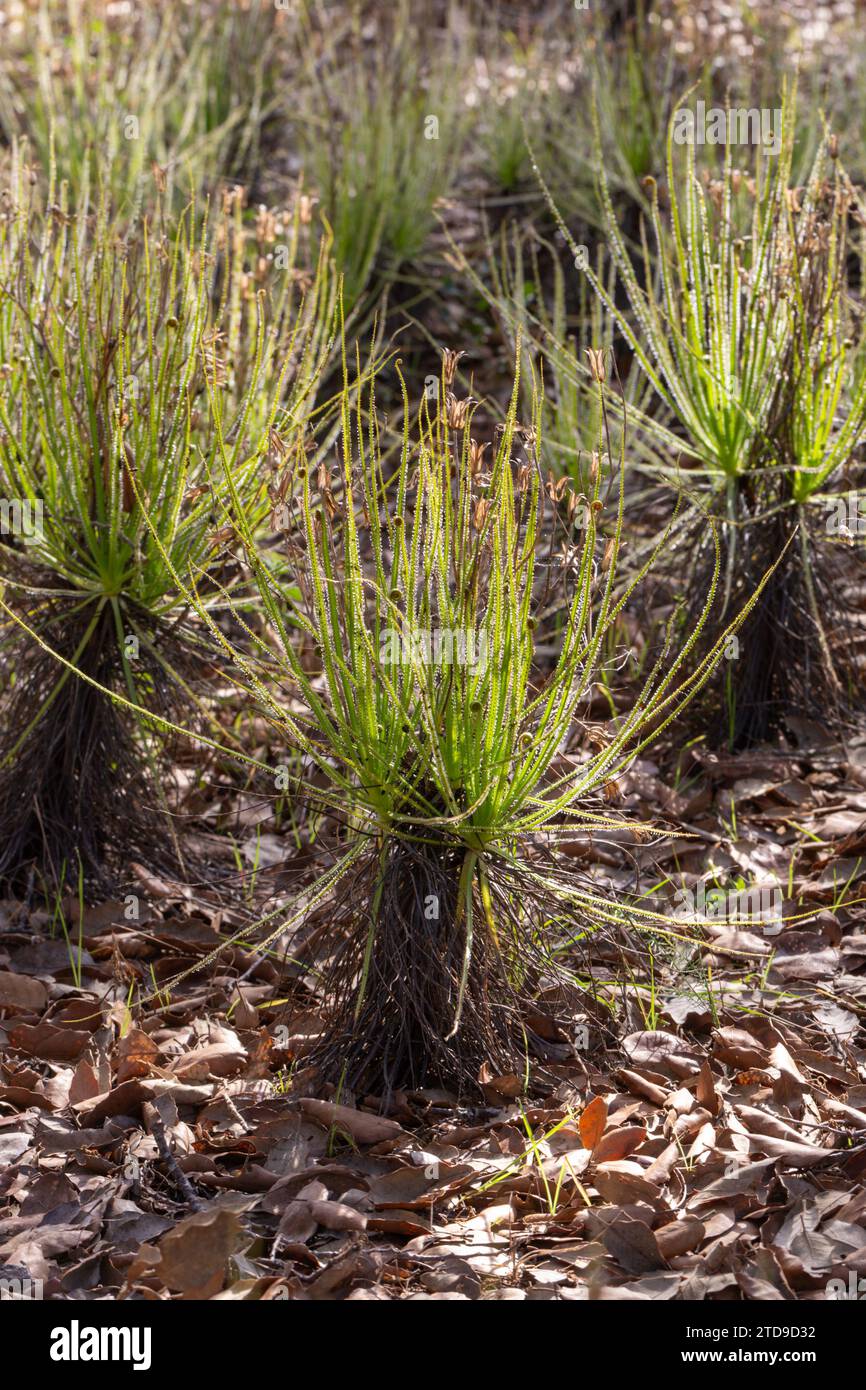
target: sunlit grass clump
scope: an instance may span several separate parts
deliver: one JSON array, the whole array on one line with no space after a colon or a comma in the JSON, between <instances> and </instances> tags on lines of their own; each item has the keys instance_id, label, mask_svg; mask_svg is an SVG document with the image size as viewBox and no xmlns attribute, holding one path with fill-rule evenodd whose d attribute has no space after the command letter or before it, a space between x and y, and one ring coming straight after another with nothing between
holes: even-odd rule
<instances>
[{"instance_id":1,"label":"sunlit grass clump","mask_svg":"<svg viewBox=\"0 0 866 1390\"><path fill-rule=\"evenodd\" d=\"M676 142L678 107L669 126L664 202L655 179L650 180L652 240L644 234L642 262L636 266L617 220L602 159L598 166L609 253L628 306L615 299L605 278L588 262L583 272L613 320L668 419L662 423L653 407L641 412L639 424L665 458L655 472L697 504L684 510L676 531L686 568L677 563L690 613L696 608L715 554L707 513L718 521L724 554L719 624L748 595L772 562L784 555L743 637L742 650L725 670L724 717L710 733L740 747L777 731L786 714L807 712L840 720L858 697L849 648L850 624L834 599L834 583L818 542L827 518L826 493L838 489L866 426L866 370L854 348L846 264L855 191L837 159L835 138L826 133L804 185L793 184L796 124L792 100L784 99L779 113L776 146L748 152L749 169L734 167L740 152L729 125L721 166L714 174L697 172L694 144ZM546 347L555 362L562 349L555 342Z\"/></svg>"},{"instance_id":2,"label":"sunlit grass clump","mask_svg":"<svg viewBox=\"0 0 866 1390\"><path fill-rule=\"evenodd\" d=\"M276 419L286 437L303 430L328 348L331 302L325 262L305 280L301 272L297 219L287 218L284 267L273 267L273 228L244 228L239 193L204 221L190 209L176 219L160 213L131 227L58 201L46 207L23 162L17 158L0 217L0 357L4 378L0 404L0 489L10 508L2 542L5 690L2 751L0 874L15 878L27 868L54 882L103 879L128 858L169 852L173 836L153 815L160 803L157 752L98 685L158 714L190 703L202 656L174 575L196 573L200 602L210 608L239 576L224 551L228 541L225 468L231 472L233 497L253 525L269 511L264 464Z\"/></svg>"},{"instance_id":3,"label":"sunlit grass clump","mask_svg":"<svg viewBox=\"0 0 866 1390\"><path fill-rule=\"evenodd\" d=\"M26 136L46 178L53 161L60 179L69 179L80 201L88 187L108 197L117 212L134 213L151 195L154 164L169 197L175 191L181 200L218 185L219 180L252 172L257 161L262 123L273 101L275 5L265 0L107 6L100 0L43 0L6 28L7 46L0 69L0 122L7 139Z\"/></svg>"},{"instance_id":4,"label":"sunlit grass clump","mask_svg":"<svg viewBox=\"0 0 866 1390\"><path fill-rule=\"evenodd\" d=\"M346 826L344 857L328 874L327 926L317 931L309 967L320 981L328 1021L315 1061L331 1080L378 1089L437 1080L472 1087L485 1066L519 1074L545 1047L528 1022L538 990L562 980L560 963L572 942L621 909L592 893L557 846L620 825L610 806L628 761L679 713L712 669L718 646L684 678L691 641L662 655L628 714L606 728L585 722L602 666L604 646L626 599L615 597L624 508L622 473L609 489L597 468L569 534L560 527L538 467L540 403L524 425L517 420L518 381L502 426L482 444L474 402L453 393L456 355L446 354L439 396L413 412L406 394L400 453L390 466L375 404L375 373L363 393L345 388L339 461L312 471L300 446L285 459L287 583L264 564L238 498L236 521L273 635L248 658L201 609L201 615L287 751L282 786ZM551 666L535 651L538 616L555 589L565 597L561 648Z\"/></svg>"},{"instance_id":5,"label":"sunlit grass clump","mask_svg":"<svg viewBox=\"0 0 866 1390\"><path fill-rule=\"evenodd\" d=\"M297 64L300 77L285 115L307 183L316 191L333 232L333 255L343 276L345 310L370 309L383 290L394 285L408 266L414 270L436 221L435 204L449 193L459 178L467 125L462 103L462 50L457 34L448 29L441 34L431 22L428 43L420 44L411 8L404 2L379 14L374 23L362 28L355 15L342 23L313 10L322 25L299 30Z\"/></svg>"}]
</instances>

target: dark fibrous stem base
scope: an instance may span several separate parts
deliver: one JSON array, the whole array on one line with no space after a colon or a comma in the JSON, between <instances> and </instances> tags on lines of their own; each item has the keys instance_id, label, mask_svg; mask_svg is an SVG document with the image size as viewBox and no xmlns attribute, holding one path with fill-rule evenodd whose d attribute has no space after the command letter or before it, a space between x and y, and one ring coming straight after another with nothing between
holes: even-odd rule
<instances>
[{"instance_id":1,"label":"dark fibrous stem base","mask_svg":"<svg viewBox=\"0 0 866 1390\"><path fill-rule=\"evenodd\" d=\"M528 876L522 881L519 867L493 856L485 857L495 935L489 927L477 883L474 890L472 948L458 1025L455 1031L466 952L467 917L458 900L463 849L444 843L432 844L394 837L388 842L382 861L373 845L361 881L355 880L344 890L329 931L330 953L322 968L322 987L327 1006L327 1027L311 1058L321 1077L349 1090L388 1096L394 1091L436 1085L479 1096L482 1078L512 1075L525 1080L531 1058L545 1057L545 1045L530 1026L540 985L559 978L542 925L554 913L562 918L564 907ZM378 900L378 910L371 934L372 904ZM361 990L364 958L368 960L366 979Z\"/></svg>"},{"instance_id":2,"label":"dark fibrous stem base","mask_svg":"<svg viewBox=\"0 0 866 1390\"><path fill-rule=\"evenodd\" d=\"M720 527L723 577L732 537L734 582L724 615L718 602L707 627L704 642L714 641L747 601L771 566L778 564L703 694L692 706L692 718L711 746L742 751L789 731L788 719L805 717L841 734L850 723L856 700L854 625L839 602L842 549L805 537L811 593L807 583L797 509L792 504L770 512L774 498L762 497L757 504L741 487L737 497L736 522ZM712 571L712 547L707 543L690 579L692 595L704 594ZM687 614L687 625L698 617L692 606Z\"/></svg>"},{"instance_id":3,"label":"dark fibrous stem base","mask_svg":"<svg viewBox=\"0 0 866 1390\"><path fill-rule=\"evenodd\" d=\"M60 890L77 892L82 881L88 894L109 892L130 878L131 860L177 872L178 864L159 793L133 714L113 702L111 697L69 671L25 634L13 633L10 666L15 678L6 691L0 763L0 881L12 889L35 886L50 895ZM111 610L106 606L77 662L80 669L109 690L127 694L118 637ZM71 612L58 602L47 611L39 629L48 646L72 662L94 613L88 607ZM164 715L173 701L164 671L142 652L136 667L137 687L150 708Z\"/></svg>"}]
</instances>

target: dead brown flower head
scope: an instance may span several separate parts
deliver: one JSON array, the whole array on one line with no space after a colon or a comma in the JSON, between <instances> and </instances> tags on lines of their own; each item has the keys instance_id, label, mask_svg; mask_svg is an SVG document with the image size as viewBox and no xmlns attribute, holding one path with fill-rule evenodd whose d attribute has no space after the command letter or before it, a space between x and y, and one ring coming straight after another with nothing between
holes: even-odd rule
<instances>
[{"instance_id":1,"label":"dead brown flower head","mask_svg":"<svg viewBox=\"0 0 866 1390\"><path fill-rule=\"evenodd\" d=\"M452 386L454 381L458 364L461 357L465 355L463 351L455 351L447 349L443 351L443 374L446 387Z\"/></svg>"},{"instance_id":2,"label":"dead brown flower head","mask_svg":"<svg viewBox=\"0 0 866 1390\"><path fill-rule=\"evenodd\" d=\"M588 361L590 375L593 381L600 383L604 383L606 379L606 372L604 354L604 349L598 349L588 348L584 350Z\"/></svg>"},{"instance_id":3,"label":"dead brown flower head","mask_svg":"<svg viewBox=\"0 0 866 1390\"><path fill-rule=\"evenodd\" d=\"M475 477L480 473L483 465L483 456L488 446L487 443L481 444L472 438L469 445L469 468L470 476Z\"/></svg>"},{"instance_id":4,"label":"dead brown flower head","mask_svg":"<svg viewBox=\"0 0 866 1390\"><path fill-rule=\"evenodd\" d=\"M446 415L448 426L454 430L462 430L467 424L471 409L478 402L470 397L459 400L449 391L446 395Z\"/></svg>"}]
</instances>

